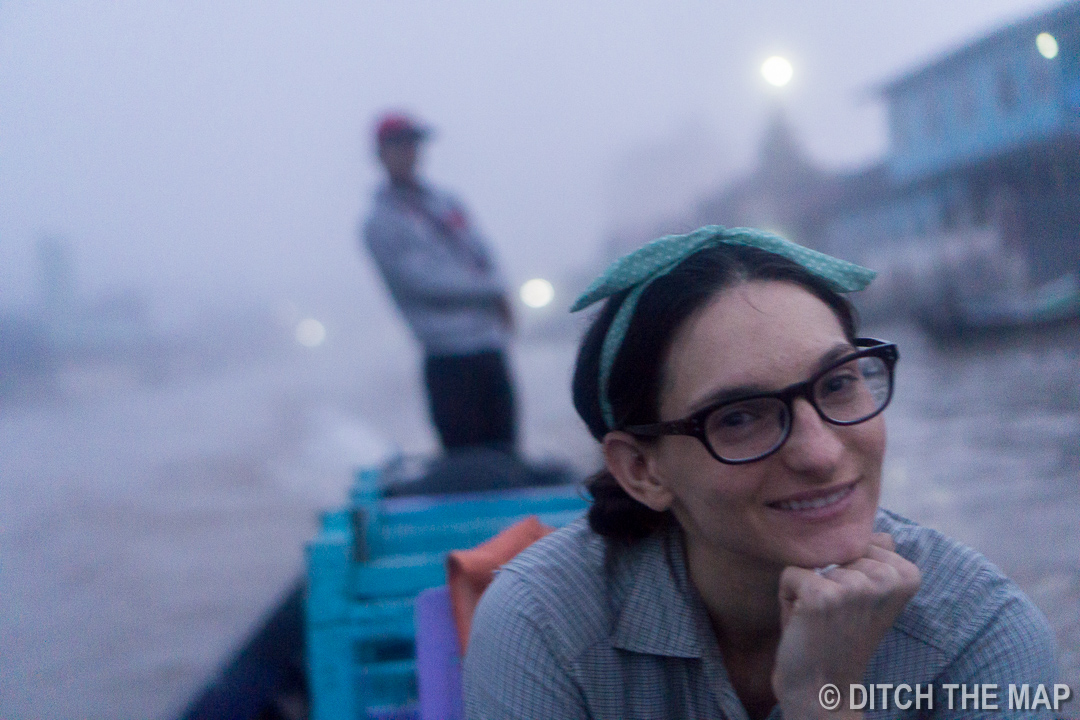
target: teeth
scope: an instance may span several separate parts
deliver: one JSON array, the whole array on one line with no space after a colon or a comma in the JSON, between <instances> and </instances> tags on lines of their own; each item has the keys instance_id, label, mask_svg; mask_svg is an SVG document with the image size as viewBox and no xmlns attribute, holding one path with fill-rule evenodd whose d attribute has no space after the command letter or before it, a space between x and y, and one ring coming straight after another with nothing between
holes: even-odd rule
<instances>
[{"instance_id":1,"label":"teeth","mask_svg":"<svg viewBox=\"0 0 1080 720\"><path fill-rule=\"evenodd\" d=\"M822 508L838 501L848 494L853 489L849 487L837 491L829 495L811 500L799 501L784 501L776 503L776 507L783 510L792 510L796 511Z\"/></svg>"}]
</instances>

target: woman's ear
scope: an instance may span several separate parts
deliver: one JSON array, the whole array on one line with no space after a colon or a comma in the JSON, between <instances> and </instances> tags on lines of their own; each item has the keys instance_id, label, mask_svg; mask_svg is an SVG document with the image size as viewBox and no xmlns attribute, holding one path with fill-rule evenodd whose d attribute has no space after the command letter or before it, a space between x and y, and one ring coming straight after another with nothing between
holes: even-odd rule
<instances>
[{"instance_id":1,"label":"woman's ear","mask_svg":"<svg viewBox=\"0 0 1080 720\"><path fill-rule=\"evenodd\" d=\"M672 501L672 495L656 475L645 444L638 438L628 433L620 431L611 431L603 438L602 447L607 469L615 478L624 491L634 499L659 513L668 510Z\"/></svg>"}]
</instances>

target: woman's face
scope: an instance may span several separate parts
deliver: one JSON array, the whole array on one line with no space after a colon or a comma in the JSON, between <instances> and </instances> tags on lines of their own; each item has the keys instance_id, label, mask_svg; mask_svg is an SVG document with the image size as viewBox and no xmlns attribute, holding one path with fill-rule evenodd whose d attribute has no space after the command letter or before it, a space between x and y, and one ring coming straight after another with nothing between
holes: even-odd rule
<instances>
[{"instance_id":1,"label":"woman's face","mask_svg":"<svg viewBox=\"0 0 1080 720\"><path fill-rule=\"evenodd\" d=\"M885 442L884 420L880 415L862 424L844 427L826 424L805 399L796 399L790 437L774 455L745 465L725 465L710 456L698 439L682 436L662 437L648 453L657 480L666 488L669 506L684 529L692 557L809 567L848 562L866 554L878 501ZM771 392L810 378L828 360L853 349L832 309L795 283L756 280L724 290L689 318L676 333L663 370L659 408L661 420L677 420L699 409L723 391L743 387Z\"/></svg>"}]
</instances>

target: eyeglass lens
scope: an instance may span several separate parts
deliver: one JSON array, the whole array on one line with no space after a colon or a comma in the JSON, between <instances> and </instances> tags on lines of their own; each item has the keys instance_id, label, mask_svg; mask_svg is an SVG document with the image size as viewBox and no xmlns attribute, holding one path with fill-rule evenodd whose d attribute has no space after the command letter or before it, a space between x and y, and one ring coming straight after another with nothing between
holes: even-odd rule
<instances>
[{"instance_id":1,"label":"eyeglass lens","mask_svg":"<svg viewBox=\"0 0 1080 720\"><path fill-rule=\"evenodd\" d=\"M705 419L705 434L714 452L722 458L735 461L754 458L771 451L780 445L786 437L791 423L788 404L778 397L762 397L729 403L719 407ZM812 386L813 403L824 419L837 424L854 424L867 419L882 409L890 395L890 374L885 361L879 357L870 356L855 359L830 369L817 379Z\"/></svg>"}]
</instances>

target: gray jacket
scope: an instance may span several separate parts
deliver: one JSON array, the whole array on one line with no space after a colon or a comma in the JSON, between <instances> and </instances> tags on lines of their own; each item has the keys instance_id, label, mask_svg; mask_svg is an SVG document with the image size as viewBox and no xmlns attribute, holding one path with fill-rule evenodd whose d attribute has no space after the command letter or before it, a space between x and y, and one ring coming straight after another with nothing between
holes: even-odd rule
<instances>
[{"instance_id":1,"label":"gray jacket","mask_svg":"<svg viewBox=\"0 0 1080 720\"><path fill-rule=\"evenodd\" d=\"M502 348L506 345L509 335L505 288L485 244L469 223L461 205L450 195L428 187L410 188L387 185L376 191L371 212L363 228L364 241L377 265L390 292L410 327L428 355L461 355Z\"/></svg>"}]
</instances>

